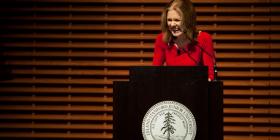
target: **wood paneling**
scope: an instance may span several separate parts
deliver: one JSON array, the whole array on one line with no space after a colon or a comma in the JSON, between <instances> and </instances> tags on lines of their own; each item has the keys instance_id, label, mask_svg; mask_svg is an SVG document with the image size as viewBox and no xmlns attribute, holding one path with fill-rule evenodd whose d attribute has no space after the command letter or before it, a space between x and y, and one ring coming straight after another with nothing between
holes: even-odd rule
<instances>
[{"instance_id":1,"label":"wood paneling","mask_svg":"<svg viewBox=\"0 0 280 140\"><path fill-rule=\"evenodd\" d=\"M112 81L117 80L128 81L128 67L133 66L150 66L152 62L153 50L153 44L156 36L160 31L160 20L161 12L167 1L163 0L37 0L1 0L0 5L0 67L1 76L0 87L0 139L6 139L10 138L42 139L112 139L113 102L112 89ZM224 81L224 140L280 140L280 24L280 0L193 0L197 13L198 29L209 32L212 36L216 53L219 78Z\"/></svg>"}]
</instances>

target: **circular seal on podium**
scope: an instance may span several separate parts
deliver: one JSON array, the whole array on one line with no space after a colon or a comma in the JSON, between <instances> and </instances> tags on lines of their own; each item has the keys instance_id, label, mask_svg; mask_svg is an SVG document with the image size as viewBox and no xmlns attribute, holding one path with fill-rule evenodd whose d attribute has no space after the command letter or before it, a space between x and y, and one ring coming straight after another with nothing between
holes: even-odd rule
<instances>
[{"instance_id":1,"label":"circular seal on podium","mask_svg":"<svg viewBox=\"0 0 280 140\"><path fill-rule=\"evenodd\" d=\"M175 101L162 101L152 106L147 112L144 117L142 124L142 132L144 139L145 140L193 140L195 139L196 131L197 131L196 122L194 117L190 110L187 107L180 103Z\"/></svg>"}]
</instances>

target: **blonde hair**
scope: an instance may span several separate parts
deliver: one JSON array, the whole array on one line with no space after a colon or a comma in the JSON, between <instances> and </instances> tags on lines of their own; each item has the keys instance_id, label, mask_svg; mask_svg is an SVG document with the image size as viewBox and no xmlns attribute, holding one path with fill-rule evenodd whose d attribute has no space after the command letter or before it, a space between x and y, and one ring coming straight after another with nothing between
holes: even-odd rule
<instances>
[{"instance_id":1,"label":"blonde hair","mask_svg":"<svg viewBox=\"0 0 280 140\"><path fill-rule=\"evenodd\" d=\"M183 31L190 42L190 44L196 44L197 42L197 35L198 33L196 29L196 13L192 3L190 0L173 0L169 3L168 3L164 10L162 14L161 21L161 29L163 33L163 42L168 43L170 40L172 35L170 31L169 30L167 22L167 14L169 10L174 10L178 12L182 18L182 21Z\"/></svg>"}]
</instances>

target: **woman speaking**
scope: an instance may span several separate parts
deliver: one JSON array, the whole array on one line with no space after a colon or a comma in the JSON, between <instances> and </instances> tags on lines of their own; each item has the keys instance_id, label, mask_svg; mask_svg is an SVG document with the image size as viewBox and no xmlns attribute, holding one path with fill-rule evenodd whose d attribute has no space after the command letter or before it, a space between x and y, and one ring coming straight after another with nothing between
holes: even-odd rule
<instances>
[{"instance_id":1,"label":"woman speaking","mask_svg":"<svg viewBox=\"0 0 280 140\"><path fill-rule=\"evenodd\" d=\"M208 80L214 80L214 68L215 58L212 40L211 36L207 32L197 31L196 26L196 14L193 6L190 0L172 0L163 11L161 21L161 28L162 32L157 36L154 47L153 66L160 66L164 65L169 66L198 66L202 65L204 66L208 66Z\"/></svg>"}]
</instances>

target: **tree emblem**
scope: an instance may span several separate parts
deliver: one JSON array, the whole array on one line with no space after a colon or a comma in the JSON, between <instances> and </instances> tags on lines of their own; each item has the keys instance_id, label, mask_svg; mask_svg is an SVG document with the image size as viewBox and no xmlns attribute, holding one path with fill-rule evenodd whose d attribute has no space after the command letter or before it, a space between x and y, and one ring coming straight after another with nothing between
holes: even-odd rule
<instances>
[{"instance_id":1,"label":"tree emblem","mask_svg":"<svg viewBox=\"0 0 280 140\"><path fill-rule=\"evenodd\" d=\"M176 130L172 124L175 124L175 120L170 112L167 112L165 115L165 119L163 123L164 123L164 125L161 129L162 132L164 130L163 134L164 136L167 132L167 140L170 140L171 134L174 134L174 130L175 132Z\"/></svg>"}]
</instances>

